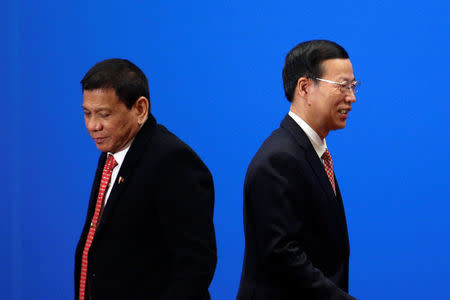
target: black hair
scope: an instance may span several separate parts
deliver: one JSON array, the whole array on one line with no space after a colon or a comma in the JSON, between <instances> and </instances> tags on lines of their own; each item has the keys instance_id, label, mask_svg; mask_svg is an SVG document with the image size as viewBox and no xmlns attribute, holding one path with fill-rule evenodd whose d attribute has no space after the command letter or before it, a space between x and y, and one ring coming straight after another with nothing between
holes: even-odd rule
<instances>
[{"instance_id":1,"label":"black hair","mask_svg":"<svg viewBox=\"0 0 450 300\"><path fill-rule=\"evenodd\" d=\"M82 90L109 89L109 88L114 89L117 96L127 107L129 109L131 109L135 102L141 97L146 97L150 102L148 81L144 73L138 67L128 60L124 59L112 58L114 59L107 59L97 63L87 72L81 82Z\"/></svg>"},{"instance_id":2,"label":"black hair","mask_svg":"<svg viewBox=\"0 0 450 300\"><path fill-rule=\"evenodd\" d=\"M316 81L316 78L321 77L323 72L322 67L322 61L329 59L341 58L345 59L349 58L348 54L344 48L334 42L326 40L312 40L310 41L302 42L296 46L286 55L285 62L282 73L285 94L289 102L292 102L296 86L299 78L304 77L309 78Z\"/></svg>"}]
</instances>

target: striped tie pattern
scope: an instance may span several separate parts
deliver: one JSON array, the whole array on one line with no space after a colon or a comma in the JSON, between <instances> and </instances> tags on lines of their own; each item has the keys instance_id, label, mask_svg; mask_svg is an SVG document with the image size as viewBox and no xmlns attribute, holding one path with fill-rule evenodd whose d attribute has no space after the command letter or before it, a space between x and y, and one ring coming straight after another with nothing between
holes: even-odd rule
<instances>
[{"instance_id":1,"label":"striped tie pattern","mask_svg":"<svg viewBox=\"0 0 450 300\"><path fill-rule=\"evenodd\" d=\"M80 280L79 297L80 300L85 300L86 283L88 264L88 255L99 220L100 214L103 204L103 200L108 184L110 180L113 169L118 165L112 154L108 154L108 155L103 171L94 214L92 219L84 248L82 255Z\"/></svg>"},{"instance_id":2,"label":"striped tie pattern","mask_svg":"<svg viewBox=\"0 0 450 300\"><path fill-rule=\"evenodd\" d=\"M336 196L336 191L335 184L333 168L333 164L332 160L331 155L328 149L325 149L327 150L323 153L322 158L324 162L324 167L329 180L332 186L333 190Z\"/></svg>"}]
</instances>

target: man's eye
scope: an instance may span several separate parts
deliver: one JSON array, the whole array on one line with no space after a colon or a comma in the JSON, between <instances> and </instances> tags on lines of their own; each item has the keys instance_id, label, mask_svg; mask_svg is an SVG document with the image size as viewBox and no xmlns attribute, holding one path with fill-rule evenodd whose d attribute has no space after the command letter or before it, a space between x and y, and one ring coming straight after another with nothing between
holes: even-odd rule
<instances>
[{"instance_id":1,"label":"man's eye","mask_svg":"<svg viewBox=\"0 0 450 300\"><path fill-rule=\"evenodd\" d=\"M110 114L109 113L106 113L98 115L102 118L106 118L110 116Z\"/></svg>"},{"instance_id":2,"label":"man's eye","mask_svg":"<svg viewBox=\"0 0 450 300\"><path fill-rule=\"evenodd\" d=\"M352 89L354 86L352 82L349 82L345 81L341 83L341 86L347 89Z\"/></svg>"}]
</instances>

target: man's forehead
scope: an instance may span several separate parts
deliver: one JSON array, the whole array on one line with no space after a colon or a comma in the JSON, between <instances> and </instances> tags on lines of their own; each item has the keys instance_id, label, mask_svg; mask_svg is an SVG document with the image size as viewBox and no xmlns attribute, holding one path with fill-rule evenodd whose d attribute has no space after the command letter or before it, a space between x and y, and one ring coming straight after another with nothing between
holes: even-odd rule
<instances>
[{"instance_id":1,"label":"man's forehead","mask_svg":"<svg viewBox=\"0 0 450 300\"><path fill-rule=\"evenodd\" d=\"M82 107L85 109L100 111L99 110L111 109L113 107L121 104L114 90L112 89L96 89L92 90L83 90L83 100Z\"/></svg>"},{"instance_id":2,"label":"man's forehead","mask_svg":"<svg viewBox=\"0 0 450 300\"><path fill-rule=\"evenodd\" d=\"M336 77L336 76L344 78L350 80L354 79L353 70L353 68L350 59L334 58L336 59L332 59L324 60L321 65L322 71L322 76L332 76Z\"/></svg>"},{"instance_id":3,"label":"man's forehead","mask_svg":"<svg viewBox=\"0 0 450 300\"><path fill-rule=\"evenodd\" d=\"M100 112L113 111L114 107L109 105L103 105L95 106L97 105L92 105L89 103L83 103L82 105L82 109L84 110L96 112Z\"/></svg>"}]
</instances>

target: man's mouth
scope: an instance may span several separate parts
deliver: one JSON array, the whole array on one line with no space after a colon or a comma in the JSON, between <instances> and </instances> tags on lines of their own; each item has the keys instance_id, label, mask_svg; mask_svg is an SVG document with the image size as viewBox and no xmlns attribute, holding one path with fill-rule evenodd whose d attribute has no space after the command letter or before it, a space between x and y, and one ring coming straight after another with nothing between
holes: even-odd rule
<instances>
[{"instance_id":1,"label":"man's mouth","mask_svg":"<svg viewBox=\"0 0 450 300\"><path fill-rule=\"evenodd\" d=\"M95 143L99 143L103 142L106 138L104 137L96 137L98 138L93 138L93 139Z\"/></svg>"}]
</instances>

